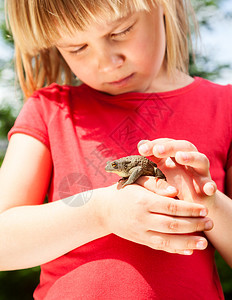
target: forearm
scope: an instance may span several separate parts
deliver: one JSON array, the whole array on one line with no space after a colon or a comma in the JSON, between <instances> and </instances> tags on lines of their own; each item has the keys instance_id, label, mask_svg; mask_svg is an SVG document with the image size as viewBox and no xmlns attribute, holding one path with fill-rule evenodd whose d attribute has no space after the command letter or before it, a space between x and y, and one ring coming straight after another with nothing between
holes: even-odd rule
<instances>
[{"instance_id":1,"label":"forearm","mask_svg":"<svg viewBox=\"0 0 232 300\"><path fill-rule=\"evenodd\" d=\"M209 212L208 216L212 219L214 223L214 227L211 231L205 232L207 237L210 241L223 257L232 268L232 241L231 237L232 223L232 200L221 192L217 191L216 193L215 202L211 205L208 206Z\"/></svg>"},{"instance_id":2,"label":"forearm","mask_svg":"<svg viewBox=\"0 0 232 300\"><path fill-rule=\"evenodd\" d=\"M12 208L0 214L0 270L11 270L31 267L45 263L54 259L74 249L79 246L108 234L103 227L100 219L96 211L96 204L102 195L98 190L94 190L89 202L82 206L69 206L62 200L47 204L31 206L24 206Z\"/></svg>"}]
</instances>

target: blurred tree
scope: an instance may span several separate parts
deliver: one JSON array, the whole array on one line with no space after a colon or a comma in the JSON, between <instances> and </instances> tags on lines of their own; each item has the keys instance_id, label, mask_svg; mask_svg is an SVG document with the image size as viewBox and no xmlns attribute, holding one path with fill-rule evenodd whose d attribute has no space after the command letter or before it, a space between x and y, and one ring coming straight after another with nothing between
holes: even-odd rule
<instances>
[{"instance_id":1,"label":"blurred tree","mask_svg":"<svg viewBox=\"0 0 232 300\"><path fill-rule=\"evenodd\" d=\"M39 267L33 269L5 272L0 272L0 300L26 300L32 299L32 293L39 280ZM17 89L15 94L17 99L18 100L12 104L12 99L5 95L4 99L0 99L0 143L3 138L6 138L7 133L12 126L16 116L22 104L22 96L19 87L15 86L13 75L13 57L8 61L4 60L0 58L0 88L5 85L10 90ZM229 67L230 63L223 65L213 64L213 69L211 59L204 56L197 52L195 62L193 59L193 55L190 53L190 66L189 71L192 76L198 76L213 80L220 77L221 71ZM220 4L225 0L192 0L192 3L196 11L200 27L200 28L205 27L211 30L211 23L212 17L220 10ZM225 298L228 300L232 299L232 271L223 260L217 252L216 254L216 260L222 284L225 294ZM5 25L3 14L3 7L4 0L0 0L0 31L5 43L13 49L13 40ZM6 70L10 72L10 76L6 76ZM0 157L1 155L1 142L0 144ZM16 102L21 103L17 106ZM209 68L209 62L211 62L210 66ZM1 164L1 157L0 159L0 166Z\"/></svg>"},{"instance_id":2,"label":"blurred tree","mask_svg":"<svg viewBox=\"0 0 232 300\"><path fill-rule=\"evenodd\" d=\"M203 55L197 48L193 49L193 53L191 50L190 57L189 72L191 76L197 76L212 80L219 78L222 72L226 69L231 68L231 61L226 64L219 64L213 61L211 57ZM199 26L199 31L205 28L209 31L213 31L212 26L213 22L219 15L223 15L222 18L231 18L232 16L228 14L224 14L220 11L220 5L225 2L229 0L191 0L193 6L196 13L197 19ZM202 38L199 36L195 38L196 44L193 43L193 47L198 44L198 41ZM191 26L194 27L194 25Z\"/></svg>"},{"instance_id":3,"label":"blurred tree","mask_svg":"<svg viewBox=\"0 0 232 300\"><path fill-rule=\"evenodd\" d=\"M14 271L0 272L0 299L3 300L32 300L32 296L35 288L39 281L39 272L40 270L38 266L37 268L35 268L23 270Z\"/></svg>"},{"instance_id":4,"label":"blurred tree","mask_svg":"<svg viewBox=\"0 0 232 300\"><path fill-rule=\"evenodd\" d=\"M0 96L0 162L4 153L7 145L7 141L6 137L9 130L12 127L16 117L22 105L22 95L19 87L15 83L14 69L13 52L14 45L12 36L7 30L4 18L4 1L0 0L0 46L3 48L1 44L5 44L6 51L8 54L9 59L0 57L0 87L1 91Z\"/></svg>"}]
</instances>

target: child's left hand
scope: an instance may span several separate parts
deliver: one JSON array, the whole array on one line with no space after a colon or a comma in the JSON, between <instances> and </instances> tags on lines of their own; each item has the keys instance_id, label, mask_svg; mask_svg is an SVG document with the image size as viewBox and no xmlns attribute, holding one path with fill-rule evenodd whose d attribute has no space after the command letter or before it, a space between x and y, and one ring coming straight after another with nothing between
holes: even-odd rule
<instances>
[{"instance_id":1,"label":"child's left hand","mask_svg":"<svg viewBox=\"0 0 232 300\"><path fill-rule=\"evenodd\" d=\"M150 157L148 158L158 164L159 167L163 172L167 178L168 183L178 189L178 198L182 200L198 202L204 200L210 201L211 197L205 197L214 195L217 189L216 185L211 178L209 170L209 160L204 154L200 153L194 145L188 141L168 139L158 139L151 141L143 141L138 144L138 148L141 155ZM146 186L149 190L149 184L147 181Z\"/></svg>"},{"instance_id":2,"label":"child's left hand","mask_svg":"<svg viewBox=\"0 0 232 300\"><path fill-rule=\"evenodd\" d=\"M164 173L167 178L167 183L175 187L178 191L177 195L179 199L193 202L204 205L207 209L208 213L208 217L212 220L214 227L209 231L204 231L207 237L211 243L218 251L229 265L232 267L232 256L231 229L232 223L231 219L232 207L231 199L224 194L217 190L216 184L212 181L209 170L209 160L204 154L200 153L194 145L187 141L168 139L159 139L151 141L147 141L138 145L140 154L146 156L153 160ZM140 177L136 182L147 189L154 192L154 179L150 177L151 178ZM164 181L159 179L162 183L157 182L162 186ZM159 193L159 188L156 192Z\"/></svg>"}]
</instances>

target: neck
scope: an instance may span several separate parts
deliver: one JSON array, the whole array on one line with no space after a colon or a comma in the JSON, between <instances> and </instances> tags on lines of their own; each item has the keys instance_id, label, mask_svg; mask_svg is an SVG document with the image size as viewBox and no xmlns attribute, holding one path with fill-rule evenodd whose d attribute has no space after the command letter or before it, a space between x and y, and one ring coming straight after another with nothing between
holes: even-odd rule
<instances>
[{"instance_id":1,"label":"neck","mask_svg":"<svg viewBox=\"0 0 232 300\"><path fill-rule=\"evenodd\" d=\"M152 83L149 89L149 92L166 92L182 88L192 83L194 80L192 77L178 70L175 71L174 74L170 75L167 72L166 68L162 68L159 74L155 80Z\"/></svg>"}]
</instances>

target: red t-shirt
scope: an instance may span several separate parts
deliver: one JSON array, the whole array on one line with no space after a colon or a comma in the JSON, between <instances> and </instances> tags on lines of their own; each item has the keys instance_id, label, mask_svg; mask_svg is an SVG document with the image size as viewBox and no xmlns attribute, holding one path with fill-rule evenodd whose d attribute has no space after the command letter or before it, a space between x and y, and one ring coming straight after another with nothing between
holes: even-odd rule
<instances>
[{"instance_id":1,"label":"red t-shirt","mask_svg":"<svg viewBox=\"0 0 232 300\"><path fill-rule=\"evenodd\" d=\"M216 182L220 190L224 191L225 172L232 164L232 86L220 86L196 77L194 82L186 87L173 91L161 93L130 93L113 96L96 91L83 84L79 87L61 86L53 84L49 87L36 92L25 104L9 134L22 133L30 135L41 141L50 149L53 161L53 170L51 184L48 193L51 202L85 191L110 185L119 179L117 175L106 173L104 168L107 161L128 155L138 154L136 146L141 139L153 139L164 137L189 140L210 159L212 177ZM52 261L41 266L41 281L34 294L35 299L107 299L173 299L198 299L205 300L223 299L223 295L214 261L214 249L210 244L205 251L196 251L190 256L182 256L155 250L123 239L112 234L84 245ZM90 197L87 191L83 197Z\"/></svg>"}]
</instances>

